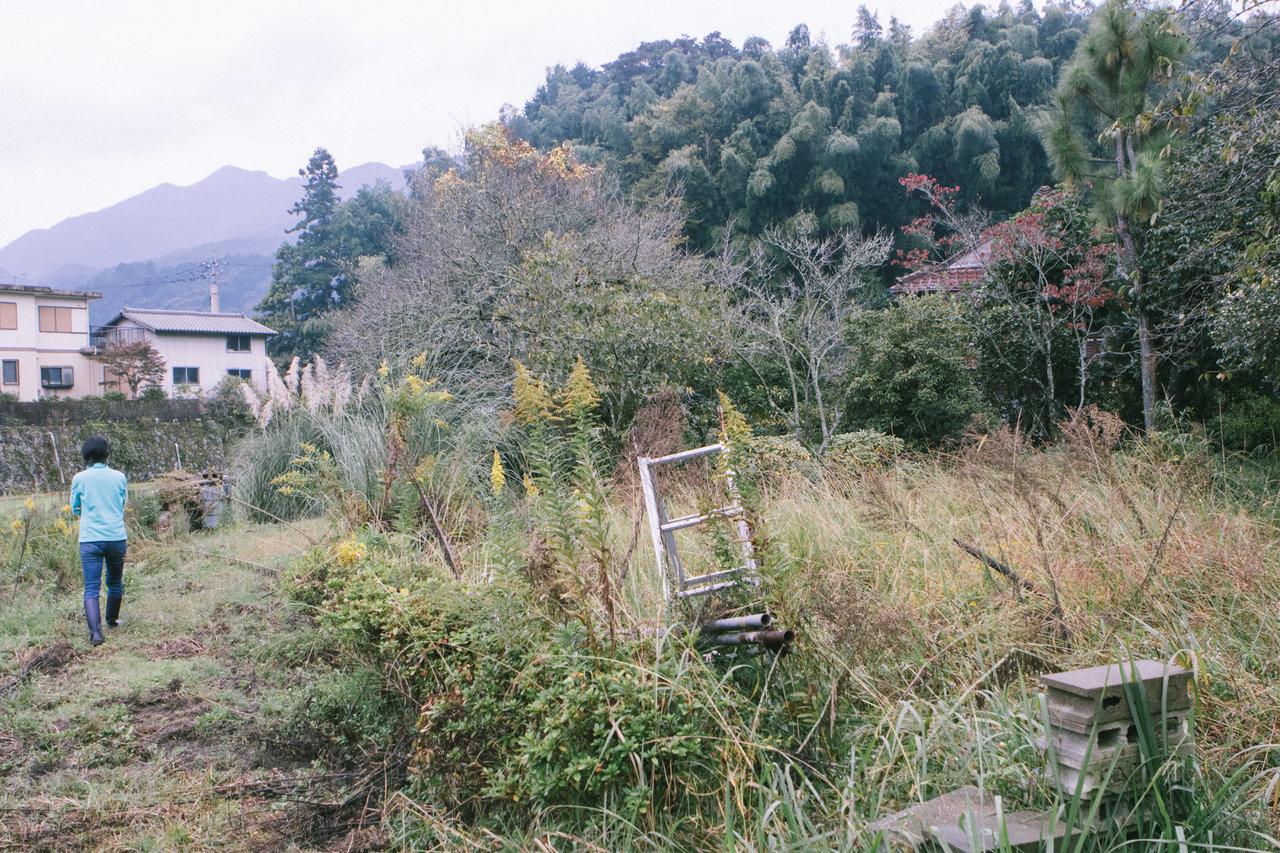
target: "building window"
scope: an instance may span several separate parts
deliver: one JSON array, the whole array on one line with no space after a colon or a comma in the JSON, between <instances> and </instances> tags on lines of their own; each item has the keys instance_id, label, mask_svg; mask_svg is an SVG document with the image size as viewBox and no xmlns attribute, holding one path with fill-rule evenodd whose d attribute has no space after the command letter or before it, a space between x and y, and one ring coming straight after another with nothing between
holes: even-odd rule
<instances>
[{"instance_id":1,"label":"building window","mask_svg":"<svg viewBox=\"0 0 1280 853\"><path fill-rule=\"evenodd\" d=\"M72 311L71 307L40 306L38 310L39 322L39 331L44 332L69 333L73 331L72 326Z\"/></svg>"},{"instance_id":2,"label":"building window","mask_svg":"<svg viewBox=\"0 0 1280 853\"><path fill-rule=\"evenodd\" d=\"M19 380L19 364L17 360L3 360L0 364L0 373L2 373L1 381L7 385L17 384Z\"/></svg>"},{"instance_id":3,"label":"building window","mask_svg":"<svg viewBox=\"0 0 1280 853\"><path fill-rule=\"evenodd\" d=\"M0 329L7 330L17 330L17 304L12 302L0 302Z\"/></svg>"},{"instance_id":4,"label":"building window","mask_svg":"<svg viewBox=\"0 0 1280 853\"><path fill-rule=\"evenodd\" d=\"M73 368L69 367L41 367L41 387L52 389L65 389L73 387Z\"/></svg>"},{"instance_id":5,"label":"building window","mask_svg":"<svg viewBox=\"0 0 1280 853\"><path fill-rule=\"evenodd\" d=\"M251 348L250 335L229 335L227 338L227 351L232 352L245 353L250 352Z\"/></svg>"},{"instance_id":6,"label":"building window","mask_svg":"<svg viewBox=\"0 0 1280 853\"><path fill-rule=\"evenodd\" d=\"M233 369L227 369L227 375L239 378L245 381L251 381L252 371L249 369Z\"/></svg>"},{"instance_id":7,"label":"building window","mask_svg":"<svg viewBox=\"0 0 1280 853\"><path fill-rule=\"evenodd\" d=\"M173 367L173 385L199 385L199 367Z\"/></svg>"}]
</instances>

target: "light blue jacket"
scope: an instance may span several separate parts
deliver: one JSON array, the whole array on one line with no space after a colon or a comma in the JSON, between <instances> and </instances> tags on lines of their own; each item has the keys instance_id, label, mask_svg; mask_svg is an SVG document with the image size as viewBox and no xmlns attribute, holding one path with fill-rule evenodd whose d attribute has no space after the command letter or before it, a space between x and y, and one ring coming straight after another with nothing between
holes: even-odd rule
<instances>
[{"instance_id":1,"label":"light blue jacket","mask_svg":"<svg viewBox=\"0 0 1280 853\"><path fill-rule=\"evenodd\" d=\"M71 489L71 507L74 514L81 516L79 542L118 541L127 539L124 519L124 509L127 499L127 483L124 474L109 467L104 463L97 463L74 476Z\"/></svg>"}]
</instances>

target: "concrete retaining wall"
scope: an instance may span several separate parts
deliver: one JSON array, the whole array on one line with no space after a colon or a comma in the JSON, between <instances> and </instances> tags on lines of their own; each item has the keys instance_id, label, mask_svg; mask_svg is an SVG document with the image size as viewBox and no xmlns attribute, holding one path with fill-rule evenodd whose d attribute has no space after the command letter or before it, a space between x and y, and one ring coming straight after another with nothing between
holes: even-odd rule
<instances>
[{"instance_id":1,"label":"concrete retaining wall","mask_svg":"<svg viewBox=\"0 0 1280 853\"><path fill-rule=\"evenodd\" d=\"M0 493L67 490L74 474L84 467L79 448L86 437L95 434L107 435L112 447L110 465L125 473L130 481L142 481L178 467L191 471L224 467L224 430L210 418L174 420L140 420L109 422L96 420L36 426L0 425Z\"/></svg>"}]
</instances>

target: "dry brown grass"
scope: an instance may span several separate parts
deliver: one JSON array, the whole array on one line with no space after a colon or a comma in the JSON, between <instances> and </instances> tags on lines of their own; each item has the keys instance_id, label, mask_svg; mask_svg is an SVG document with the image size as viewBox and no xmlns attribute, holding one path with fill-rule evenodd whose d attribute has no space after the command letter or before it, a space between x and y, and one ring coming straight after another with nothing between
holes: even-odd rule
<instances>
[{"instance_id":1,"label":"dry brown grass","mask_svg":"<svg viewBox=\"0 0 1280 853\"><path fill-rule=\"evenodd\" d=\"M1230 499L1213 458L1185 443L1124 443L1118 423L1101 413L1093 413L1063 427L1063 444L1039 450L1008 429L975 439L953 457L919 459L833 488L806 484L778 493L764 512L795 571L787 590L812 643L894 696L945 694L973 685L993 662L1016 648L1063 670L1127 655L1182 660L1200 673L1203 747L1211 754L1235 752L1247 744L1280 743L1280 681L1276 680L1280 635L1273 627L1280 610L1280 544L1273 521ZM971 544L1028 581L1033 590L1021 589L956 546L954 539Z\"/></svg>"}]
</instances>

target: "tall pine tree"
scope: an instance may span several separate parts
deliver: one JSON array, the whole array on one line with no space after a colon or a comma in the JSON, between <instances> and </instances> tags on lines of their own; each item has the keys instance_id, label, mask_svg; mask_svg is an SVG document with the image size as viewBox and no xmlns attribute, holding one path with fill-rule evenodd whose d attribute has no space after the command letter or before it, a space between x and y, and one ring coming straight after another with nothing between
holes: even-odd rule
<instances>
[{"instance_id":1,"label":"tall pine tree","mask_svg":"<svg viewBox=\"0 0 1280 853\"><path fill-rule=\"evenodd\" d=\"M1050 128L1047 141L1059 176L1070 183L1093 186L1100 218L1115 229L1119 249L1117 270L1136 315L1144 423L1148 434L1155 429L1156 367L1150 300L1138 261L1139 245L1144 227L1158 210L1164 190L1162 161L1172 129L1155 114L1157 86L1170 81L1175 64L1187 50L1187 40L1176 34L1166 10L1147 10L1123 0L1109 0L1096 14L1089 33L1058 88L1059 120Z\"/></svg>"},{"instance_id":2,"label":"tall pine tree","mask_svg":"<svg viewBox=\"0 0 1280 853\"><path fill-rule=\"evenodd\" d=\"M351 284L343 266L339 242L332 226L340 205L337 180L338 170L332 155L321 146L314 153L300 175L306 179L304 196L289 211L302 217L288 233L298 234L296 242L283 244L276 252L272 281L267 293L255 309L259 320L278 332L268 343L268 353L279 359L296 355L306 361L313 355L326 329L324 314L349 300Z\"/></svg>"}]
</instances>

